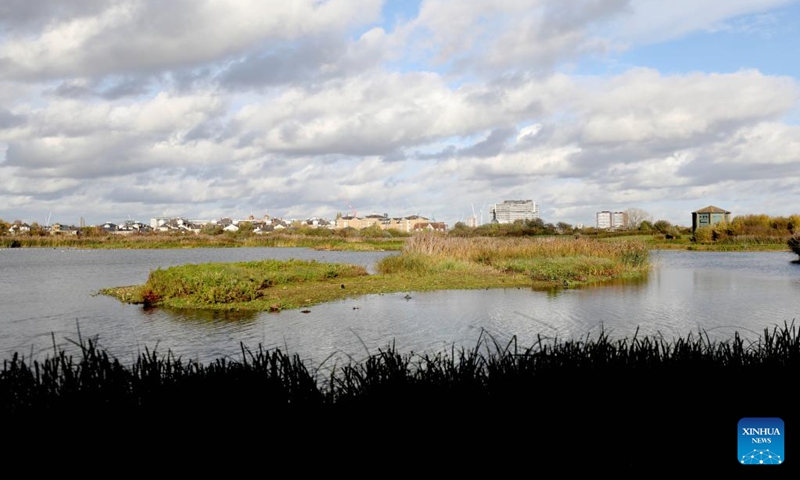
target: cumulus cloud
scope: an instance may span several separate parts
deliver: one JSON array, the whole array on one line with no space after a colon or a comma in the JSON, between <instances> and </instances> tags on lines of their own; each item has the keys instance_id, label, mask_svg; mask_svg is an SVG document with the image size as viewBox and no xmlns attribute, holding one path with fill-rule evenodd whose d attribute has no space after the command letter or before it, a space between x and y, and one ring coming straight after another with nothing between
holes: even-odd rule
<instances>
[{"instance_id":1,"label":"cumulus cloud","mask_svg":"<svg viewBox=\"0 0 800 480\"><path fill-rule=\"evenodd\" d=\"M788 0L677 1L625 0L504 0L499 2L427 0L402 16L381 19L381 0L301 0L290 2L195 0L88 0L25 2L9 0L0 4L0 206L0 217L18 217L39 210L84 211L86 205L98 206L98 216L112 215L116 207L146 215L170 213L209 218L266 211L279 215L328 216L353 208L362 213L423 213L454 223L468 207L515 198L534 198L549 221L591 221L596 209L641 207L655 214L673 215L708 197L736 200L729 192L748 188L797 190L785 180L797 176L800 131L791 121L800 100L798 79L765 74L754 67L728 73L663 71L633 66L613 73L569 67L585 60L611 59L619 50L696 33L750 35L756 29L785 27L775 8L790 4Z\"/></svg>"},{"instance_id":2,"label":"cumulus cloud","mask_svg":"<svg viewBox=\"0 0 800 480\"><path fill-rule=\"evenodd\" d=\"M156 72L189 67L244 54L257 47L291 41L328 32L344 33L355 24L375 20L379 13L380 2L376 0L330 0L323 2L300 0L285 3L250 0L223 1L215 0L176 0L167 3L154 0L87 1L66 9L68 15L59 18L60 7L48 12L38 8L32 9L22 2L9 4L7 22L12 25L39 26L36 30L19 32L13 28L7 28L7 37L0 45L0 58L4 63L4 74L12 78L35 79L75 76L98 76L136 72Z\"/></svg>"},{"instance_id":3,"label":"cumulus cloud","mask_svg":"<svg viewBox=\"0 0 800 480\"><path fill-rule=\"evenodd\" d=\"M396 35L415 49L431 52L433 66L449 66L460 71L478 71L485 74L497 70L545 70L559 63L588 53L605 51L608 47L606 40L593 34L591 30L592 25L627 10L628 0L580 0L568 3L537 0L525 0L501 2L430 0L422 4L418 17L398 30Z\"/></svg>"},{"instance_id":4,"label":"cumulus cloud","mask_svg":"<svg viewBox=\"0 0 800 480\"><path fill-rule=\"evenodd\" d=\"M292 88L269 100L269 106L257 103L251 104L239 111L235 118L238 125L246 131L260 132L257 142L260 147L273 151L303 154L335 153L353 155L372 155L389 154L399 148L421 144L441 136L458 135L491 125L491 120L485 116L486 112L467 102L463 94L448 87L439 75L428 73L365 75L328 83L320 88Z\"/></svg>"}]
</instances>

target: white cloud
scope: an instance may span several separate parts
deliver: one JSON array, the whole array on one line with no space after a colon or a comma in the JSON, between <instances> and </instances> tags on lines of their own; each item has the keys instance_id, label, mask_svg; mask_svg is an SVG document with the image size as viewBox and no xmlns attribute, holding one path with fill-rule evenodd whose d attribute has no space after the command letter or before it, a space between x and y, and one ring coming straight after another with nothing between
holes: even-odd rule
<instances>
[{"instance_id":1,"label":"white cloud","mask_svg":"<svg viewBox=\"0 0 800 480\"><path fill-rule=\"evenodd\" d=\"M754 68L723 74L708 72L663 73L656 68L631 68L617 74L574 75L559 66L614 53L622 43L629 48L694 32L722 30L750 35L754 28L786 28L774 7L790 4L783 0L714 2L710 1L580 0L423 1L418 16L394 25L379 20L379 0L317 2L94 0L24 2L13 0L0 5L0 206L0 217L23 217L41 209L78 212L92 204L105 216L119 206L152 215L166 210L194 217L262 211L299 216L333 214L353 206L363 213L405 214L414 209L453 222L470 207L517 197L535 198L550 221L591 222L596 209L638 207L684 219L688 203L713 204L709 196L735 204L733 192L753 191L767 203L769 189L797 192L785 179L797 177L800 132L791 119L800 98L798 78L768 75ZM792 61L790 52L769 52Z\"/></svg>"},{"instance_id":2,"label":"white cloud","mask_svg":"<svg viewBox=\"0 0 800 480\"><path fill-rule=\"evenodd\" d=\"M653 43L678 38L695 31L718 31L726 21L740 16L755 14L792 3L797 0L727 0L722 2L715 0L673 0L666 2L659 0L632 0L626 14L603 30L620 41L630 44L643 43Z\"/></svg>"},{"instance_id":3,"label":"white cloud","mask_svg":"<svg viewBox=\"0 0 800 480\"><path fill-rule=\"evenodd\" d=\"M427 0L421 5L419 16L397 30L395 34L402 42L396 42L404 48L412 48L411 56L423 51L431 56L432 64L436 66L451 65L458 70L474 70L484 73L511 68L515 70L545 70L563 61L586 53L603 51L607 48L605 40L591 33L591 25L619 14L626 9L627 0L579 0L569 3L535 0L526 0L487 2L478 0L461 1Z\"/></svg>"},{"instance_id":4,"label":"white cloud","mask_svg":"<svg viewBox=\"0 0 800 480\"><path fill-rule=\"evenodd\" d=\"M787 113L800 96L797 82L790 78L765 76L756 71L743 71L732 74L695 74L663 76L651 69L634 69L583 91L576 107L582 110L582 139L589 143L616 143L666 140L679 143L699 135L717 134L736 125L759 120L777 118Z\"/></svg>"},{"instance_id":5,"label":"white cloud","mask_svg":"<svg viewBox=\"0 0 800 480\"><path fill-rule=\"evenodd\" d=\"M294 0L290 2L265 2L258 0L174 0L166 3L153 0L124 0L117 2L108 2L97 8L63 20L53 16L36 32L12 33L0 45L0 64L4 63L5 76L30 79L101 75L139 71L157 71L188 67L220 60L272 42L284 42L328 32L344 33L352 26L377 20L380 4L379 0L329 0L323 3L312 0Z\"/></svg>"},{"instance_id":6,"label":"white cloud","mask_svg":"<svg viewBox=\"0 0 800 480\"><path fill-rule=\"evenodd\" d=\"M469 103L463 92L451 90L438 75L422 73L366 75L329 83L322 88L311 89L291 88L262 104L251 104L241 110L235 117L241 129L258 133L258 145L269 151L325 154L332 153L363 155L386 154L397 148L408 147L429 141L441 136L466 133L492 125L484 109Z\"/></svg>"}]
</instances>

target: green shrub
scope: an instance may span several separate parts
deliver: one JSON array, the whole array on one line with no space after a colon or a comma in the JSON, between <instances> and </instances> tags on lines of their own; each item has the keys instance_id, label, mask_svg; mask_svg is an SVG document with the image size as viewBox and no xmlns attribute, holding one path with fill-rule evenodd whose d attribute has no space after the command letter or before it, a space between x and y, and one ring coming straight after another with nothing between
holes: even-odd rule
<instances>
[{"instance_id":1,"label":"green shrub","mask_svg":"<svg viewBox=\"0 0 800 480\"><path fill-rule=\"evenodd\" d=\"M696 243L711 243L713 240L713 228L708 226L704 226L696 229L693 236L693 241Z\"/></svg>"}]
</instances>

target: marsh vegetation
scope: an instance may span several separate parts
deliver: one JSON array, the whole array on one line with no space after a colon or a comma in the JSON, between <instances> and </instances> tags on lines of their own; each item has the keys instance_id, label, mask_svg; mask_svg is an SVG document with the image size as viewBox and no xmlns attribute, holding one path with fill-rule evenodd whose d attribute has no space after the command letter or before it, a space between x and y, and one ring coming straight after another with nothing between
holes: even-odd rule
<instances>
[{"instance_id":1,"label":"marsh vegetation","mask_svg":"<svg viewBox=\"0 0 800 480\"><path fill-rule=\"evenodd\" d=\"M541 289L566 288L644 274L649 268L649 253L645 244L640 242L606 242L570 237L526 238L453 238L430 234L410 237L399 254L386 257L377 264L378 275L370 275L361 267L317 262L289 261L283 262L268 260L259 262L188 265L154 270L144 285L104 289L102 293L114 296L124 302L180 308L216 308L238 310L277 310L305 307L322 302L370 294L431 290L522 287Z\"/></svg>"},{"instance_id":2,"label":"marsh vegetation","mask_svg":"<svg viewBox=\"0 0 800 480\"><path fill-rule=\"evenodd\" d=\"M108 426L133 428L132 435L151 435L180 421L180 435L192 432L215 441L241 441L262 450L295 452L330 438L340 451L392 455L405 448L421 448L416 456L475 448L482 456L536 453L550 461L578 457L612 469L637 468L672 459L676 443L690 435L703 434L702 456L717 472L726 465L736 467L729 436L743 412L792 412L799 396L789 380L800 365L800 336L793 324L780 328L766 329L757 341L745 341L737 335L726 341L711 341L701 332L671 339L653 336L613 339L604 334L569 340L542 337L533 345L499 344L486 335L474 347L433 354L400 354L392 344L362 360L340 365L310 365L285 351L242 348L240 359L222 358L204 364L147 349L129 366L100 349L93 340L80 340L81 356L74 357L57 350L43 361L30 361L18 355L4 361L0 377L0 417L6 434L54 432L93 439ZM164 446L170 453L195 451L204 445L186 440ZM742 395L742 379L754 379L763 395ZM209 437L220 424L231 437ZM438 439L435 447L425 441L430 433ZM507 429L520 433L503 441ZM74 431L60 430L64 425L79 427Z\"/></svg>"},{"instance_id":3,"label":"marsh vegetation","mask_svg":"<svg viewBox=\"0 0 800 480\"><path fill-rule=\"evenodd\" d=\"M245 247L303 247L324 250L374 251L379 250L398 250L402 248L404 237L366 237L343 234L322 236L305 233L260 235L236 235L232 234L212 235L185 233L152 233L123 235L113 234L90 236L58 235L30 235L0 236L0 248L62 248L105 249L149 249Z\"/></svg>"}]
</instances>

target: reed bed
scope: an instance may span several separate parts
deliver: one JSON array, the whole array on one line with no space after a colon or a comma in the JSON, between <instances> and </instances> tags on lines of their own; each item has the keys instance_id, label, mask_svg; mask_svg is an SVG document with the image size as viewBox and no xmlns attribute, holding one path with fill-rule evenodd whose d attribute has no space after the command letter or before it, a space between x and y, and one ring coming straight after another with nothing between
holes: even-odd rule
<instances>
[{"instance_id":1,"label":"reed bed","mask_svg":"<svg viewBox=\"0 0 800 480\"><path fill-rule=\"evenodd\" d=\"M298 247L331 250L378 251L387 250L401 250L405 238L370 238L356 237L350 238L320 237L298 234L240 235L170 234L132 234L130 235L111 235L82 237L61 235L33 236L0 236L0 248L72 248L95 249L158 249L181 248L222 248L245 247Z\"/></svg>"},{"instance_id":2,"label":"reed bed","mask_svg":"<svg viewBox=\"0 0 800 480\"><path fill-rule=\"evenodd\" d=\"M593 239L566 237L510 238L475 237L470 238L419 235L409 238L400 255L383 259L377 266L382 273L412 272L423 275L444 271L482 270L525 275L538 285L560 286L601 281L619 277L641 275L649 269L649 250L645 242L637 241L604 242Z\"/></svg>"},{"instance_id":3,"label":"reed bed","mask_svg":"<svg viewBox=\"0 0 800 480\"><path fill-rule=\"evenodd\" d=\"M23 454L42 448L50 461L63 454L63 466L88 453L120 460L150 461L159 469L165 458L206 468L213 459L298 458L298 454L327 467L355 457L425 469L432 465L469 470L482 466L495 469L514 459L556 463L564 471L584 466L596 471L630 471L637 479L652 476L652 467L685 472L688 463L699 465L691 470L737 476L742 468L734 458L736 423L745 416L778 416L792 429L800 396L792 381L800 364L800 337L794 323L766 330L755 342L736 335L727 341L712 341L702 332L672 339L654 336L614 339L602 332L596 336L569 340L541 337L531 347L521 348L515 340L502 345L486 335L473 347L434 353L400 353L393 345L348 364L311 366L297 355L275 350L241 348L241 359L223 358L205 364L146 349L132 365L125 365L89 340L80 341L81 355L74 357L57 350L42 362L17 355L4 362L0 377L0 420L4 437ZM13 450L5 450L7 462L15 462Z\"/></svg>"},{"instance_id":4,"label":"reed bed","mask_svg":"<svg viewBox=\"0 0 800 480\"><path fill-rule=\"evenodd\" d=\"M378 275L370 275L361 267L292 260L239 263L187 265L153 271L144 285L107 288L100 291L127 303L178 308L276 311L293 308L307 307L324 302L372 294L450 289L509 288L560 289L644 275L650 267L649 254L644 242L607 242L569 238L522 239L518 238L451 238L430 234L422 234L410 238L400 254L384 257L377 265Z\"/></svg>"},{"instance_id":5,"label":"reed bed","mask_svg":"<svg viewBox=\"0 0 800 480\"><path fill-rule=\"evenodd\" d=\"M682 389L684 384L734 379L745 373L766 380L783 377L800 367L800 336L793 322L764 332L757 340L746 340L737 334L727 341L712 341L702 332L671 340L658 336L612 339L605 333L572 340L540 337L533 346L521 348L515 340L503 345L484 335L474 347L435 353L401 353L392 345L368 356L366 360L325 369L309 366L300 357L279 350L250 349L242 345L240 360L224 358L205 364L146 349L133 364L126 366L97 346L96 340L81 340L81 356L77 358L55 349L52 357L30 361L17 354L4 362L0 377L0 417L54 411L112 410L130 412L158 409L180 400L188 410L202 398L202 404L216 406L267 405L274 409L295 406L313 407L344 405L400 405L410 401L476 403L517 400L536 401L543 390L552 398L561 398L582 381L628 383L637 388L657 380L665 390ZM736 381L727 388L734 390L740 386ZM557 385L565 391L551 390Z\"/></svg>"},{"instance_id":6,"label":"reed bed","mask_svg":"<svg viewBox=\"0 0 800 480\"><path fill-rule=\"evenodd\" d=\"M505 259L525 257L601 257L615 259L632 266L645 265L648 259L648 248L644 242L631 241L623 242L599 242L593 239L566 237L532 237L499 239L488 237L461 238L457 237L445 237L433 235L418 235L408 239L403 249L403 253L421 254L429 256L472 261L482 263L492 263Z\"/></svg>"}]
</instances>

